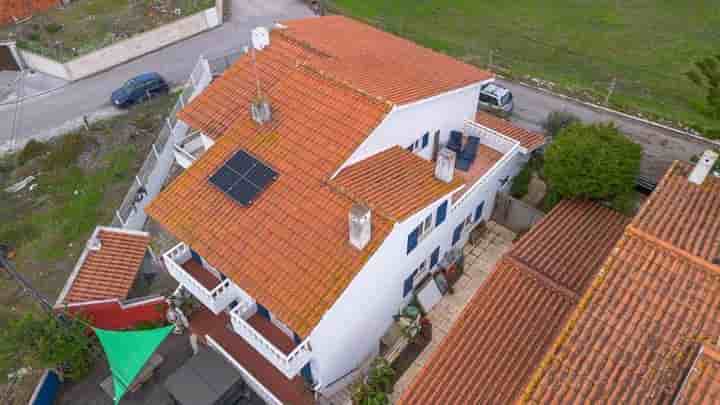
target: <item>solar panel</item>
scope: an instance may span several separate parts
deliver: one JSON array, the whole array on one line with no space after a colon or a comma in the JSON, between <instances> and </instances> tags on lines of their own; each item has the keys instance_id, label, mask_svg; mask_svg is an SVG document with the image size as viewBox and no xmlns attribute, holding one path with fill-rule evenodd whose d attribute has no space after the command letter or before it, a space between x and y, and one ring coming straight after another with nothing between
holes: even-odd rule
<instances>
[{"instance_id":1,"label":"solar panel","mask_svg":"<svg viewBox=\"0 0 720 405\"><path fill-rule=\"evenodd\" d=\"M263 190L270 184L277 179L278 175L275 171L246 152L241 150L234 154L231 158L210 177L209 181L231 198L237 202L245 206L250 205Z\"/></svg>"}]
</instances>

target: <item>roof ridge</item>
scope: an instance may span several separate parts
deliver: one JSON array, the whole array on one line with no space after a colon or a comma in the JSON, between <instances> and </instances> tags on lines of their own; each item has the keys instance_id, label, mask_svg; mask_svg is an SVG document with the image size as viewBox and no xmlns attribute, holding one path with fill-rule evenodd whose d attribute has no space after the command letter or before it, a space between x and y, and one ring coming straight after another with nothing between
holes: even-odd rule
<instances>
[{"instance_id":1,"label":"roof ridge","mask_svg":"<svg viewBox=\"0 0 720 405\"><path fill-rule=\"evenodd\" d=\"M504 257L512 264L536 277L541 283L553 290L565 296L576 303L580 300L581 296L575 292L556 281L550 277L542 273L531 266L521 258L509 252Z\"/></svg>"},{"instance_id":2,"label":"roof ridge","mask_svg":"<svg viewBox=\"0 0 720 405\"><path fill-rule=\"evenodd\" d=\"M626 233L644 240L660 248L668 251L704 269L717 274L720 275L720 265L713 264L713 263L693 254L692 253L673 244L662 240L638 228L635 225L631 224L626 227Z\"/></svg>"},{"instance_id":3,"label":"roof ridge","mask_svg":"<svg viewBox=\"0 0 720 405\"><path fill-rule=\"evenodd\" d=\"M287 27L283 28L273 29L271 32L276 34L280 36L284 39L292 43L302 47L321 56L329 58L334 58L334 55L330 54L315 47L311 45L308 41L304 41L297 38L291 35L286 31Z\"/></svg>"},{"instance_id":4,"label":"roof ridge","mask_svg":"<svg viewBox=\"0 0 720 405\"><path fill-rule=\"evenodd\" d=\"M323 182L330 190L342 196L347 198L356 203L362 204L368 207L373 211L377 213L385 219L395 223L399 222L399 219L394 217L390 213L386 212L374 204L367 201L356 196L345 188L335 183L331 179L323 181Z\"/></svg>"}]
</instances>

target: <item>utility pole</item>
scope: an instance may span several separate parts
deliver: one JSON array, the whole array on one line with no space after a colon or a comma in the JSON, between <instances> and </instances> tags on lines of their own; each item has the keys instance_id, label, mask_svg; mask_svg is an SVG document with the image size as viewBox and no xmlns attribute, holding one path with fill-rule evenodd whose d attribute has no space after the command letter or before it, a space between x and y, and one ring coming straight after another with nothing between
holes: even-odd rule
<instances>
[{"instance_id":1,"label":"utility pole","mask_svg":"<svg viewBox=\"0 0 720 405\"><path fill-rule=\"evenodd\" d=\"M609 105L609 102L611 97L615 90L617 82L616 78L613 78L611 83L610 84L607 95L605 99L605 105Z\"/></svg>"},{"instance_id":2,"label":"utility pole","mask_svg":"<svg viewBox=\"0 0 720 405\"><path fill-rule=\"evenodd\" d=\"M16 271L9 258L11 250L7 245L0 244L0 270L6 271L11 277L23 290L23 292L31 296L41 307L44 311L51 315L53 314L53 308L44 296L32 286L26 278Z\"/></svg>"}]
</instances>

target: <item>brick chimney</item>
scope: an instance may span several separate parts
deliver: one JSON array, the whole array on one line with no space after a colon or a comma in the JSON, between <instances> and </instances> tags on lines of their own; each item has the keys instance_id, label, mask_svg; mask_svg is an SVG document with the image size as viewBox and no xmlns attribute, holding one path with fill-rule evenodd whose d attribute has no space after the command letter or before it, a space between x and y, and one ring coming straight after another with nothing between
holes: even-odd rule
<instances>
[{"instance_id":1,"label":"brick chimney","mask_svg":"<svg viewBox=\"0 0 720 405\"><path fill-rule=\"evenodd\" d=\"M435 177L440 180L444 182L449 183L453 181L454 172L456 156L455 152L447 148L443 148L438 154L436 162L435 173Z\"/></svg>"},{"instance_id":2,"label":"brick chimney","mask_svg":"<svg viewBox=\"0 0 720 405\"><path fill-rule=\"evenodd\" d=\"M695 184L702 184L713 169L713 168L719 157L718 153L714 152L710 150L706 150L700 158L695 167L689 176L689 181Z\"/></svg>"},{"instance_id":3,"label":"brick chimney","mask_svg":"<svg viewBox=\"0 0 720 405\"><path fill-rule=\"evenodd\" d=\"M355 203L351 208L349 214L349 240L352 245L359 250L361 250L365 248L371 239L371 211L367 206Z\"/></svg>"}]
</instances>

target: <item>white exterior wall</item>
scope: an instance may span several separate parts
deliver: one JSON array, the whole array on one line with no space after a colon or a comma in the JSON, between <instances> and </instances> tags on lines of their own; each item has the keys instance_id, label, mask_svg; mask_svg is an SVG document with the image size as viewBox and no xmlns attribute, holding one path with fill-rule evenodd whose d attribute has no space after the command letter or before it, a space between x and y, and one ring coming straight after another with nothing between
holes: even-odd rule
<instances>
[{"instance_id":1,"label":"white exterior wall","mask_svg":"<svg viewBox=\"0 0 720 405\"><path fill-rule=\"evenodd\" d=\"M478 104L479 90L483 82L414 103L395 107L373 132L354 152L350 157L340 168L338 172L344 168L395 145L405 148L422 138L423 134L429 131L430 135L428 146L415 153L427 159L431 158L434 132L440 129L440 144L445 144L449 138L449 131L454 130L462 130L466 120L474 120Z\"/></svg>"}]
</instances>

